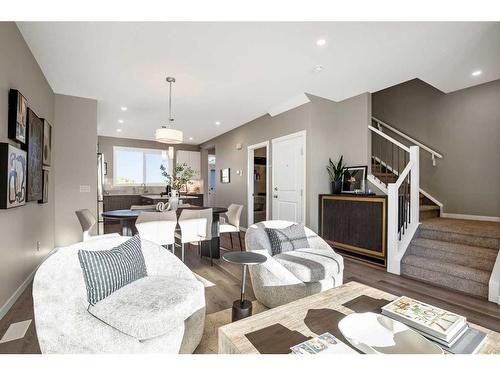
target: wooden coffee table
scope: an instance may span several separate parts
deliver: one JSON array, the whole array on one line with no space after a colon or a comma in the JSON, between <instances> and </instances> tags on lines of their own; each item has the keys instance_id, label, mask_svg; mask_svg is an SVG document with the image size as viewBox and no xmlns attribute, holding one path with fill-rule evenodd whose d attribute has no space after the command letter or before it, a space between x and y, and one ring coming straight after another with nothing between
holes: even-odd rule
<instances>
[{"instance_id":1,"label":"wooden coffee table","mask_svg":"<svg viewBox=\"0 0 500 375\"><path fill-rule=\"evenodd\" d=\"M220 354L285 354L290 353L290 347L323 333L329 332L348 344L338 329L338 322L345 316L354 312L377 312L382 306L399 297L356 282L350 282L338 288L328 290L258 314L242 320L220 327L218 331L218 350ZM500 334L485 328L469 323L473 327L486 332L488 336L479 353L496 354L500 353Z\"/></svg>"}]
</instances>

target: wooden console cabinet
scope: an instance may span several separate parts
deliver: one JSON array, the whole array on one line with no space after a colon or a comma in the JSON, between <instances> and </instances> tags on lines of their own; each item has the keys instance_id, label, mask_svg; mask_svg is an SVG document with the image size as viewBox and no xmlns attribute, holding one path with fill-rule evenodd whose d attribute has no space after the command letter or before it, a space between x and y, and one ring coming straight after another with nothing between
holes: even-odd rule
<instances>
[{"instance_id":1,"label":"wooden console cabinet","mask_svg":"<svg viewBox=\"0 0 500 375\"><path fill-rule=\"evenodd\" d=\"M320 194L319 199L319 228L320 236L328 242L335 250L344 255L375 264L386 266L387 254L386 250L387 242L387 197L382 195L327 194Z\"/></svg>"}]
</instances>

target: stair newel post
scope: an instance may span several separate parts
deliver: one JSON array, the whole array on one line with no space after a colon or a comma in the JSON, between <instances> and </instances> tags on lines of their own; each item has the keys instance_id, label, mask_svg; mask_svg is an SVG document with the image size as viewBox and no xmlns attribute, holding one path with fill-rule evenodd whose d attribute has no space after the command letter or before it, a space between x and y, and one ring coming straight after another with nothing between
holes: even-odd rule
<instances>
[{"instance_id":1,"label":"stair newel post","mask_svg":"<svg viewBox=\"0 0 500 375\"><path fill-rule=\"evenodd\" d=\"M387 225L387 271L396 274L400 274L400 258L398 255L398 232L399 226L398 207L399 205L398 188L395 182L387 185L388 194Z\"/></svg>"},{"instance_id":2,"label":"stair newel post","mask_svg":"<svg viewBox=\"0 0 500 375\"><path fill-rule=\"evenodd\" d=\"M411 170L410 202L411 206L411 221L414 225L419 222L419 207L420 203L419 196L419 151L419 146L410 146L410 162L412 163Z\"/></svg>"}]
</instances>

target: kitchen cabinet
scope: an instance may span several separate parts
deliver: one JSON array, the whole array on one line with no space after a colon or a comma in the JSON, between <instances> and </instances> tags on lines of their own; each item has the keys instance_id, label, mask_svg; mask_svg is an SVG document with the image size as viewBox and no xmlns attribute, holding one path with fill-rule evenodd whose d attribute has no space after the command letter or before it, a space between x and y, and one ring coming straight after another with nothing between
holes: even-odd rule
<instances>
[{"instance_id":1,"label":"kitchen cabinet","mask_svg":"<svg viewBox=\"0 0 500 375\"><path fill-rule=\"evenodd\" d=\"M178 150L176 154L176 163L177 165L185 163L192 168L195 172L193 179L201 179L201 155L199 151L194 151Z\"/></svg>"}]
</instances>

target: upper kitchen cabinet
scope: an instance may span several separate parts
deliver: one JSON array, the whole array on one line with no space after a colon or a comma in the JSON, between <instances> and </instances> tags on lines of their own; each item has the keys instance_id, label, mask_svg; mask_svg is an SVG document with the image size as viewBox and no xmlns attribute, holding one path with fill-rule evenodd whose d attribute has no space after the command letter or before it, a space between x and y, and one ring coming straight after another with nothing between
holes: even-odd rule
<instances>
[{"instance_id":1,"label":"upper kitchen cabinet","mask_svg":"<svg viewBox=\"0 0 500 375\"><path fill-rule=\"evenodd\" d=\"M192 151L178 150L176 154L176 164L181 164L185 163L192 168L195 172L192 179L201 179L201 156L199 151Z\"/></svg>"}]
</instances>

